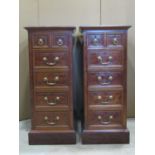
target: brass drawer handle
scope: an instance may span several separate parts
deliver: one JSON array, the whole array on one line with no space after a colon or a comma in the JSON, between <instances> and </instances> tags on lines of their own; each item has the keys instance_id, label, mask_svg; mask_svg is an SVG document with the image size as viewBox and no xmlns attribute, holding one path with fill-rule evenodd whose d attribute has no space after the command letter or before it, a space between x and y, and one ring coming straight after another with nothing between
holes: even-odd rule
<instances>
[{"instance_id":1,"label":"brass drawer handle","mask_svg":"<svg viewBox=\"0 0 155 155\"><path fill-rule=\"evenodd\" d=\"M102 101L99 103L104 104L109 104L113 98L113 96L111 94L110 97L109 95L105 101ZM98 95L100 96L97 96L97 99L100 100L102 99L102 96Z\"/></svg>"},{"instance_id":2,"label":"brass drawer handle","mask_svg":"<svg viewBox=\"0 0 155 155\"><path fill-rule=\"evenodd\" d=\"M57 42L58 47L59 46L62 46L64 44L62 39L60 37Z\"/></svg>"},{"instance_id":3,"label":"brass drawer handle","mask_svg":"<svg viewBox=\"0 0 155 155\"><path fill-rule=\"evenodd\" d=\"M96 45L97 45L98 41L97 37L95 36L93 40L93 44Z\"/></svg>"},{"instance_id":4,"label":"brass drawer handle","mask_svg":"<svg viewBox=\"0 0 155 155\"><path fill-rule=\"evenodd\" d=\"M112 45L117 45L118 43L118 42L117 38L114 38L112 42L114 44Z\"/></svg>"},{"instance_id":5,"label":"brass drawer handle","mask_svg":"<svg viewBox=\"0 0 155 155\"><path fill-rule=\"evenodd\" d=\"M47 65L52 66L56 65L57 63L60 59L57 55L54 59L54 62L48 62L47 63L48 59L47 57L43 57L43 61L45 61Z\"/></svg>"},{"instance_id":6,"label":"brass drawer handle","mask_svg":"<svg viewBox=\"0 0 155 155\"><path fill-rule=\"evenodd\" d=\"M102 85L108 85L108 84L111 84L112 81L113 79L113 77L111 76L108 77L108 79L105 82L101 82L102 81L102 76L99 76L97 77L98 82L100 82L100 84L102 84ZM107 82L106 82L107 81Z\"/></svg>"},{"instance_id":7,"label":"brass drawer handle","mask_svg":"<svg viewBox=\"0 0 155 155\"><path fill-rule=\"evenodd\" d=\"M40 46L44 45L44 40L41 38L39 38L37 44L38 42L39 47Z\"/></svg>"},{"instance_id":8,"label":"brass drawer handle","mask_svg":"<svg viewBox=\"0 0 155 155\"><path fill-rule=\"evenodd\" d=\"M108 121L104 121L102 120L102 116L101 115L97 115L99 116L97 117L100 122L100 124L106 125L110 124L113 118L113 115L110 115L108 119L110 119Z\"/></svg>"},{"instance_id":9,"label":"brass drawer handle","mask_svg":"<svg viewBox=\"0 0 155 155\"><path fill-rule=\"evenodd\" d=\"M47 95L46 97L45 95L44 99L47 103L47 104L52 106L57 104L60 100L60 97L58 96L55 98L53 102L49 102L48 99Z\"/></svg>"},{"instance_id":10,"label":"brass drawer handle","mask_svg":"<svg viewBox=\"0 0 155 155\"><path fill-rule=\"evenodd\" d=\"M100 63L100 64L105 65L106 65L110 64L113 58L111 57L113 56L110 56L108 57L109 61L107 62L103 62L103 58L100 56L97 57L97 58Z\"/></svg>"},{"instance_id":11,"label":"brass drawer handle","mask_svg":"<svg viewBox=\"0 0 155 155\"><path fill-rule=\"evenodd\" d=\"M47 77L45 77L44 76L43 81L46 82L46 84L52 86L57 84L57 81L59 81L59 76L55 76L54 79L55 82L49 82Z\"/></svg>"},{"instance_id":12,"label":"brass drawer handle","mask_svg":"<svg viewBox=\"0 0 155 155\"><path fill-rule=\"evenodd\" d=\"M46 124L54 126L52 125L56 125L56 122L52 121L54 122L49 122L48 117L49 116L45 116L44 119L46 123ZM60 120L60 117L58 116L57 115L55 119L56 121Z\"/></svg>"}]
</instances>

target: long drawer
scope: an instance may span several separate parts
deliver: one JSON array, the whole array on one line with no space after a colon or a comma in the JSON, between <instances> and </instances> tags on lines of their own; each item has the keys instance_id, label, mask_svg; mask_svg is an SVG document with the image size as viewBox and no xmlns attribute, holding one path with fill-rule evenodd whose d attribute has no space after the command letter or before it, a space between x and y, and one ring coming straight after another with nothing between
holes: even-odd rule
<instances>
[{"instance_id":1,"label":"long drawer","mask_svg":"<svg viewBox=\"0 0 155 155\"><path fill-rule=\"evenodd\" d=\"M88 66L89 68L106 67L122 67L124 65L123 54L124 54L122 50L99 50L95 49L97 50L89 50L88 53Z\"/></svg>"},{"instance_id":2,"label":"long drawer","mask_svg":"<svg viewBox=\"0 0 155 155\"><path fill-rule=\"evenodd\" d=\"M88 126L93 128L94 127L98 128L98 129L117 128L122 128L123 126L123 121L122 116L123 118L123 112L118 110L89 110L88 113Z\"/></svg>"},{"instance_id":3,"label":"long drawer","mask_svg":"<svg viewBox=\"0 0 155 155\"><path fill-rule=\"evenodd\" d=\"M54 86L69 86L70 84L70 72L68 71L54 71L54 72L51 70L45 71L41 70L43 71L38 70L40 71L36 71L34 75L34 78L35 86L44 87L48 87L52 88Z\"/></svg>"},{"instance_id":4,"label":"long drawer","mask_svg":"<svg viewBox=\"0 0 155 155\"><path fill-rule=\"evenodd\" d=\"M69 95L70 97L69 91L63 92L64 91L60 91L58 92L39 92L35 93L35 110L38 111L50 111L59 110L57 109L61 110L65 110L70 109L70 99Z\"/></svg>"},{"instance_id":5,"label":"long drawer","mask_svg":"<svg viewBox=\"0 0 155 155\"><path fill-rule=\"evenodd\" d=\"M68 112L62 112L56 111L54 112L34 112L33 119L33 125L34 129L43 130L55 130L59 129L59 130L63 129L62 130L71 128L71 123L70 112L66 111Z\"/></svg>"},{"instance_id":6,"label":"long drawer","mask_svg":"<svg viewBox=\"0 0 155 155\"><path fill-rule=\"evenodd\" d=\"M39 51L37 52L32 53L34 54L33 60L34 58L34 67L43 68L44 67L49 67L53 68L55 67L57 68L64 67L62 68L66 67L66 68L70 66L70 62L69 64L70 60L69 53L67 51L51 52L41 51L40 53Z\"/></svg>"},{"instance_id":7,"label":"long drawer","mask_svg":"<svg viewBox=\"0 0 155 155\"><path fill-rule=\"evenodd\" d=\"M95 71L91 72L92 71L88 72L88 84L89 86L92 85L108 86L109 85L123 85L123 75L122 71L113 71L99 72Z\"/></svg>"},{"instance_id":8,"label":"long drawer","mask_svg":"<svg viewBox=\"0 0 155 155\"><path fill-rule=\"evenodd\" d=\"M107 105L105 106L109 106L122 105L123 103L123 90L103 90L105 91L101 90L103 91L89 91L88 94L88 105L91 106L96 106L98 105L103 106Z\"/></svg>"}]
</instances>

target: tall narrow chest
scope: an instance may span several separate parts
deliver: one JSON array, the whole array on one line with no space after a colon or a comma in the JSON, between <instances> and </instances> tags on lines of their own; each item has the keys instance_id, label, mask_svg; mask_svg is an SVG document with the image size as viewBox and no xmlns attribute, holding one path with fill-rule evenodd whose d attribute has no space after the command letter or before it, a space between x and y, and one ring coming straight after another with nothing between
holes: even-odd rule
<instances>
[{"instance_id":1,"label":"tall narrow chest","mask_svg":"<svg viewBox=\"0 0 155 155\"><path fill-rule=\"evenodd\" d=\"M73 97L72 92L73 88L72 71L72 53L73 45L72 34L75 27L27 27L28 32L29 46L29 55L30 77L30 87L32 111L32 129L29 135L29 144L71 144L76 142L75 138L75 134L73 122Z\"/></svg>"},{"instance_id":2,"label":"tall narrow chest","mask_svg":"<svg viewBox=\"0 0 155 155\"><path fill-rule=\"evenodd\" d=\"M127 31L130 26L105 26L101 27L79 27L83 35L83 68L84 77L83 75L84 87L84 116L82 138L82 142L87 144L88 143L129 143L129 133L126 126L127 122Z\"/></svg>"}]
</instances>

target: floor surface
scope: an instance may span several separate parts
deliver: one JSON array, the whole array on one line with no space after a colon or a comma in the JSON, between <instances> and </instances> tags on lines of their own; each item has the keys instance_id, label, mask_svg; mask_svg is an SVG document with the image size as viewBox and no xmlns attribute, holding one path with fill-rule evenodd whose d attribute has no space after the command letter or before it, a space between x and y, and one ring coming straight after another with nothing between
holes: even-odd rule
<instances>
[{"instance_id":1,"label":"floor surface","mask_svg":"<svg viewBox=\"0 0 155 155\"><path fill-rule=\"evenodd\" d=\"M19 136L20 136L19 143L20 143L19 150L19 154L22 155L134 155L135 149L135 123L134 119L128 119L128 128L130 132L130 144L109 144L87 145L83 145L81 144L79 136L77 134L77 144L75 145L28 145L28 133L31 127L30 124L30 120L28 120L20 121L20 126L19 124L20 129Z\"/></svg>"}]
</instances>

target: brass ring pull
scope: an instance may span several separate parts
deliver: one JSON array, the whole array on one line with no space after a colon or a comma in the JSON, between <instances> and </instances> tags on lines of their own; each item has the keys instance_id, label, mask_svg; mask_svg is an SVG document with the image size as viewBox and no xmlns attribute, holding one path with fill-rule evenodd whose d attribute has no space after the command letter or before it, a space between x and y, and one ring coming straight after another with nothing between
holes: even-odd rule
<instances>
[{"instance_id":1,"label":"brass ring pull","mask_svg":"<svg viewBox=\"0 0 155 155\"><path fill-rule=\"evenodd\" d=\"M95 46L98 42L98 40L95 35L95 38L93 39L93 43Z\"/></svg>"},{"instance_id":2,"label":"brass ring pull","mask_svg":"<svg viewBox=\"0 0 155 155\"><path fill-rule=\"evenodd\" d=\"M113 115L110 115L108 119L110 119L108 121L104 121L102 120L102 116L98 115L100 116L97 117L100 122L100 124L106 125L110 124L112 119L113 119Z\"/></svg>"},{"instance_id":3,"label":"brass ring pull","mask_svg":"<svg viewBox=\"0 0 155 155\"><path fill-rule=\"evenodd\" d=\"M117 38L114 38L112 42L114 44L112 45L117 45L118 43L118 42Z\"/></svg>"},{"instance_id":4,"label":"brass ring pull","mask_svg":"<svg viewBox=\"0 0 155 155\"><path fill-rule=\"evenodd\" d=\"M46 84L52 86L57 84L57 81L59 81L59 76L55 76L54 81L56 82L49 82L47 77L44 77L43 80L44 82L45 80Z\"/></svg>"},{"instance_id":5,"label":"brass ring pull","mask_svg":"<svg viewBox=\"0 0 155 155\"><path fill-rule=\"evenodd\" d=\"M113 79L112 75L111 77L110 75L106 81L108 82L101 82L102 81L102 77L100 76L97 77L98 82L99 82L101 83L99 84L106 85L111 84L111 83Z\"/></svg>"},{"instance_id":6,"label":"brass ring pull","mask_svg":"<svg viewBox=\"0 0 155 155\"><path fill-rule=\"evenodd\" d=\"M46 96L45 95L44 99L47 103L47 104L52 106L57 104L60 100L60 97L58 95L54 100L54 102L50 102L48 101L48 97Z\"/></svg>"},{"instance_id":7,"label":"brass ring pull","mask_svg":"<svg viewBox=\"0 0 155 155\"><path fill-rule=\"evenodd\" d=\"M44 40L41 38L39 38L38 41L38 45L40 46L44 45Z\"/></svg>"},{"instance_id":8,"label":"brass ring pull","mask_svg":"<svg viewBox=\"0 0 155 155\"><path fill-rule=\"evenodd\" d=\"M46 61L48 61L48 58L47 57L43 57L43 62L44 60L46 63L47 65L52 66L56 65L57 63L60 59L57 55L54 59L54 62L47 62Z\"/></svg>"},{"instance_id":9,"label":"brass ring pull","mask_svg":"<svg viewBox=\"0 0 155 155\"><path fill-rule=\"evenodd\" d=\"M99 103L104 104L109 104L113 98L113 96L111 94L110 97L109 95L105 101L102 101ZM97 95L97 99L100 101L102 98L103 97L99 95L98 97Z\"/></svg>"},{"instance_id":10,"label":"brass ring pull","mask_svg":"<svg viewBox=\"0 0 155 155\"><path fill-rule=\"evenodd\" d=\"M46 124L54 126L52 125L56 125L56 122L49 122L48 117L49 116L45 116L44 119L46 123ZM56 116L55 120L56 118L56 121L60 120L60 117L58 116Z\"/></svg>"},{"instance_id":11,"label":"brass ring pull","mask_svg":"<svg viewBox=\"0 0 155 155\"><path fill-rule=\"evenodd\" d=\"M103 62L103 58L100 56L97 57L97 58L100 63L100 64L105 65L106 65L110 64L112 59L113 59L112 56L110 56L108 57L109 61L107 62Z\"/></svg>"},{"instance_id":12,"label":"brass ring pull","mask_svg":"<svg viewBox=\"0 0 155 155\"><path fill-rule=\"evenodd\" d=\"M59 46L62 46L63 45L63 41L60 37L57 42L58 47Z\"/></svg>"}]
</instances>

